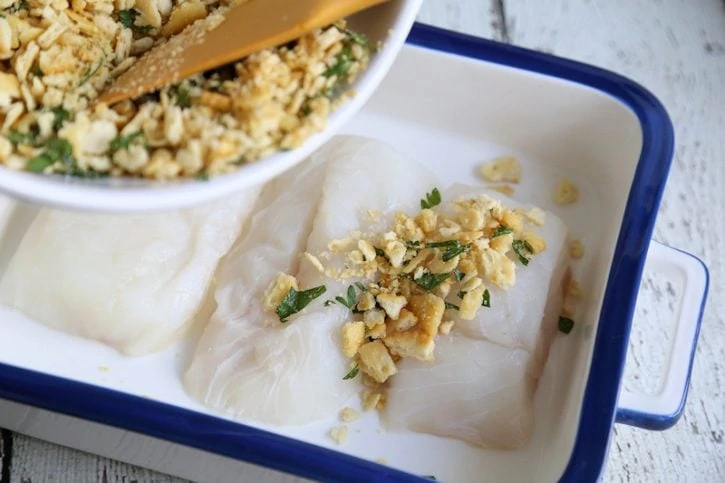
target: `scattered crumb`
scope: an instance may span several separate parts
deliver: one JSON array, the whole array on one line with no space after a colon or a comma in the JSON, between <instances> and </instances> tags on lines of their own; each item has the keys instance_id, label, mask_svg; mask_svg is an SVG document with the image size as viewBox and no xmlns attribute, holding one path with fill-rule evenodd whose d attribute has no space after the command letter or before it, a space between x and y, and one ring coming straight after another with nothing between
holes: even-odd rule
<instances>
[{"instance_id":1,"label":"scattered crumb","mask_svg":"<svg viewBox=\"0 0 725 483\"><path fill-rule=\"evenodd\" d=\"M571 258L578 259L582 258L584 254L584 246L580 240L572 240L569 244L569 254Z\"/></svg>"},{"instance_id":2,"label":"scattered crumb","mask_svg":"<svg viewBox=\"0 0 725 483\"><path fill-rule=\"evenodd\" d=\"M449 335L455 323L456 322L452 320L448 320L443 322L442 322L439 327L439 333L442 335Z\"/></svg>"},{"instance_id":3,"label":"scattered crumb","mask_svg":"<svg viewBox=\"0 0 725 483\"><path fill-rule=\"evenodd\" d=\"M311 264L319 273L324 273L325 270L324 267L320 261L317 257L305 251L304 255L305 257Z\"/></svg>"},{"instance_id":4,"label":"scattered crumb","mask_svg":"<svg viewBox=\"0 0 725 483\"><path fill-rule=\"evenodd\" d=\"M571 204L579 200L579 191L576 185L564 177L558 184L555 189L553 197L554 201L558 204Z\"/></svg>"},{"instance_id":5,"label":"scattered crumb","mask_svg":"<svg viewBox=\"0 0 725 483\"><path fill-rule=\"evenodd\" d=\"M363 410L368 411L376 408L380 402L382 398L382 394L378 392L364 391L361 393L363 405Z\"/></svg>"},{"instance_id":6,"label":"scattered crumb","mask_svg":"<svg viewBox=\"0 0 725 483\"><path fill-rule=\"evenodd\" d=\"M571 279L568 288L568 295L576 298L580 297L581 293L581 287L578 281Z\"/></svg>"},{"instance_id":7,"label":"scattered crumb","mask_svg":"<svg viewBox=\"0 0 725 483\"><path fill-rule=\"evenodd\" d=\"M340 417L341 421L348 423L353 422L361 418L361 413L355 409L348 407L346 407L341 410Z\"/></svg>"},{"instance_id":8,"label":"scattered crumb","mask_svg":"<svg viewBox=\"0 0 725 483\"><path fill-rule=\"evenodd\" d=\"M341 425L332 428L328 433L331 438L339 445L345 443L348 437L348 429L346 425Z\"/></svg>"},{"instance_id":9,"label":"scattered crumb","mask_svg":"<svg viewBox=\"0 0 725 483\"><path fill-rule=\"evenodd\" d=\"M105 373L110 371L109 367L105 366L99 366L98 369L99 371Z\"/></svg>"},{"instance_id":10,"label":"scattered crumb","mask_svg":"<svg viewBox=\"0 0 725 483\"><path fill-rule=\"evenodd\" d=\"M519 161L514 156L502 156L488 162L482 164L480 171L481 176L486 180L492 182L502 182L519 183L521 178L522 170Z\"/></svg>"},{"instance_id":11,"label":"scattered crumb","mask_svg":"<svg viewBox=\"0 0 725 483\"><path fill-rule=\"evenodd\" d=\"M376 459L376 462L380 464L387 465L387 463L388 463L386 459L381 457L381 458Z\"/></svg>"},{"instance_id":12,"label":"scattered crumb","mask_svg":"<svg viewBox=\"0 0 725 483\"><path fill-rule=\"evenodd\" d=\"M508 185L489 185L488 188L499 192L507 196L513 196L514 194L514 190L512 186Z\"/></svg>"}]
</instances>

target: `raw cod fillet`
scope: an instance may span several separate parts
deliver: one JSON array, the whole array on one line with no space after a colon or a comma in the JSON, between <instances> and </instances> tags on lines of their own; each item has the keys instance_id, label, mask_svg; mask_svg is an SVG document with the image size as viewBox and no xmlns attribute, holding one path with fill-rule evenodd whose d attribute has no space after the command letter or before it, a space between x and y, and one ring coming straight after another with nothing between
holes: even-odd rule
<instances>
[{"instance_id":1,"label":"raw cod fillet","mask_svg":"<svg viewBox=\"0 0 725 483\"><path fill-rule=\"evenodd\" d=\"M366 223L368 209L386 211L401 205L409 206L418 202L421 194L435 186L434 176L417 164L404 158L380 142L356 137L336 137L304 164L320 166L325 173L319 174L316 167L307 174L285 175L270 189L281 196L255 214L250 229L237 250L225 259L220 275L217 293L218 307L200 342L185 380L187 391L203 403L234 417L281 425L303 424L335 415L348 399L361 389L358 380L343 380L349 362L340 352L340 326L350 318L350 310L338 304L325 307L323 302L343 293L354 280L334 281L324 276L305 260L296 271L298 253L304 250L316 255L326 250L329 241L346 237ZM302 290L324 284L328 291L282 325L273 313L263 313L259 301L271 280L281 271L296 275ZM309 202L321 184L320 205ZM245 260L257 260L263 257L265 261L254 265L254 275ZM304 229L313 215L312 228ZM248 295L239 303L239 293ZM341 266L338 260L328 266ZM277 249L267 248L273 242Z\"/></svg>"},{"instance_id":2,"label":"raw cod fillet","mask_svg":"<svg viewBox=\"0 0 725 483\"><path fill-rule=\"evenodd\" d=\"M529 229L543 236L547 244L545 251L533 257L526 267L517 262L515 285L506 291L488 283L491 307L481 309L474 320L466 321L453 317L456 321L456 330L470 337L485 339L502 346L523 349L536 355L530 368L535 376L540 374L547 356L549 347L556 333L568 279L568 229L560 218L546 211L544 226L529 225ZM444 193L445 200L453 200L486 194L496 199L502 199L505 206L511 209L520 208L528 210L532 205L521 203L497 193L488 192L477 187L461 185L454 185Z\"/></svg>"},{"instance_id":3,"label":"raw cod fillet","mask_svg":"<svg viewBox=\"0 0 725 483\"><path fill-rule=\"evenodd\" d=\"M0 285L0 297L3 303L44 324L67 333L100 341L128 355L144 355L161 349L180 338L192 324L205 299L216 266L240 232L258 194L257 188L193 209L165 213L127 216L86 214L45 209L40 212L28 230Z\"/></svg>"},{"instance_id":4,"label":"raw cod fillet","mask_svg":"<svg viewBox=\"0 0 725 483\"><path fill-rule=\"evenodd\" d=\"M468 338L454 333L450 336L438 338L436 345L436 360L432 364L405 358L399 365L399 372L391 379L386 406L383 415L386 426L392 429L405 429L462 440L470 444L490 448L511 449L520 447L529 437L533 424L533 381L526 371L531 356L526 350L506 348L487 341Z\"/></svg>"},{"instance_id":5,"label":"raw cod fillet","mask_svg":"<svg viewBox=\"0 0 725 483\"><path fill-rule=\"evenodd\" d=\"M405 429L462 440L471 444L488 448L513 449L523 446L528 440L533 429L533 397L553 339L556 334L567 282L567 229L560 219L547 211L544 225L528 227L543 236L548 244L545 251L533 257L527 267L517 263L515 285L506 291L489 284L491 308L480 308L472 321L460 320L452 310L447 314L456 320L452 336L439 338L436 343L435 362L429 363L406 359L401 362L398 374L391 378L384 419L387 426L394 429ZM443 193L444 203L485 194L495 199L503 199L500 194L487 192L478 187L455 185ZM504 205L509 208L532 208L504 197Z\"/></svg>"}]
</instances>

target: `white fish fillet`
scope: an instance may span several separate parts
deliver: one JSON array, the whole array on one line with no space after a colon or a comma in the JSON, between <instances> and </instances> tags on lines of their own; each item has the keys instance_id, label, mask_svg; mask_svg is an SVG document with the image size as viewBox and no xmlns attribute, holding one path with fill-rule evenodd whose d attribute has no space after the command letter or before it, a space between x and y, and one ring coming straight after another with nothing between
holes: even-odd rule
<instances>
[{"instance_id":1,"label":"white fish fillet","mask_svg":"<svg viewBox=\"0 0 725 483\"><path fill-rule=\"evenodd\" d=\"M46 325L71 334L101 341L128 355L144 355L161 349L178 339L188 330L203 303L217 264L238 236L258 194L258 188L201 207L167 213L127 216L86 214L43 209L32 223L0 284L0 293L3 303Z\"/></svg>"},{"instance_id":2,"label":"white fish fillet","mask_svg":"<svg viewBox=\"0 0 725 483\"><path fill-rule=\"evenodd\" d=\"M398 373L390 379L388 402L384 417L387 426L394 429L405 429L458 439L482 447L502 449L516 449L527 443L533 428L533 397L552 342L557 330L557 323L564 297L564 285L567 271L566 228L562 221L551 213L546 213L544 227L529 227L546 239L547 247L545 251L533 257L527 266L517 265L516 284L507 291L489 285L491 308L480 308L474 320L466 321L456 318L454 310L447 313L456 320L452 337L439 337L436 344L435 362L427 363L406 359L401 362ZM500 194L487 192L478 187L455 185L443 193L444 203L486 193L494 199L503 199ZM509 208L532 207L505 198L504 205Z\"/></svg>"},{"instance_id":3,"label":"white fish fillet","mask_svg":"<svg viewBox=\"0 0 725 483\"><path fill-rule=\"evenodd\" d=\"M358 137L339 137L332 140L307 163L317 163L324 168L324 175L315 173L284 175L273 189L282 196L257 213L246 237L236 251L225 259L217 295L219 306L204 334L185 378L185 385L190 394L209 406L233 416L266 423L291 425L302 424L329 417L337 412L347 400L361 389L358 381L341 379L348 370L348 360L341 355L340 327L350 316L349 310L337 304L324 308L324 301L344 292L354 280L332 281L305 262L295 271L297 254L304 245L309 253L316 254L326 251L329 240L346 237L366 223L367 209L386 211L401 205L410 206L435 185L435 179L428 171L379 142ZM259 301L269 283L280 270L297 276L301 291L324 283L328 291L283 325L271 314L262 313ZM313 213L310 203L320 183L322 190L319 206ZM254 265L255 274L249 274L248 260L265 259ZM305 229L311 213L315 215L311 231ZM259 323L266 319L272 321L267 328ZM251 294L238 303L240 294Z\"/></svg>"},{"instance_id":4,"label":"white fish fillet","mask_svg":"<svg viewBox=\"0 0 725 483\"><path fill-rule=\"evenodd\" d=\"M516 275L516 283L508 291L489 285L491 308L481 308L473 321L456 320L456 329L471 337L484 338L502 346L520 348L539 355L535 361L539 366L533 372L538 373L548 352L548 348L556 331L564 295L568 256L567 247L568 230L562 220L550 212L545 212L545 224L541 227L531 226L530 229L538 233L546 240L547 246L545 251L533 257L527 267L517 262ZM476 187L460 185L454 185L444 193L445 200L452 201L461 197L468 197L486 194L496 199L504 198L500 193L491 193ZM530 209L531 205L521 203L505 197L503 204L510 209L519 208Z\"/></svg>"},{"instance_id":5,"label":"white fish fillet","mask_svg":"<svg viewBox=\"0 0 725 483\"><path fill-rule=\"evenodd\" d=\"M436 362L428 363L405 358L399 365L399 372L390 379L387 402L383 415L386 426L392 429L405 429L462 440L471 444L488 448L509 449L518 448L528 440L533 424L533 383L526 371L531 355L525 350L502 347L487 341L468 338L454 333L447 337L440 337L436 342Z\"/></svg>"}]
</instances>

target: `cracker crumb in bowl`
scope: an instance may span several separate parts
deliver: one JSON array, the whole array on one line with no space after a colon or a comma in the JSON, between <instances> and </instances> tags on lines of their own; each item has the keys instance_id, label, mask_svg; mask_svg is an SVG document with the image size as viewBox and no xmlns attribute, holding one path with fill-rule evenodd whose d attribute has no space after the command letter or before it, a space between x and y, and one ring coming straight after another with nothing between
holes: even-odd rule
<instances>
[{"instance_id":1,"label":"cracker crumb in bowl","mask_svg":"<svg viewBox=\"0 0 725 483\"><path fill-rule=\"evenodd\" d=\"M486 181L495 182L502 182L519 183L522 175L522 168L517 158L513 156L502 156L482 164L480 168L480 174Z\"/></svg>"},{"instance_id":2,"label":"cracker crumb in bowl","mask_svg":"<svg viewBox=\"0 0 725 483\"><path fill-rule=\"evenodd\" d=\"M22 24L30 33L11 45L1 61L8 64L0 83L0 111L3 115L0 138L0 190L36 202L77 209L123 212L162 210L201 203L264 182L303 160L326 140L364 103L385 74L403 43L420 5L420 0L397 0L374 7L365 15L358 14L312 32L288 44L258 52L227 66L184 79L159 91L112 105L94 104L99 92L147 51L173 34L216 25L231 4L226 0L108 5L99 11L89 2L42 5L36 0L27 1L28 8L7 12L1 23ZM376 44L391 26L396 30L379 52Z\"/></svg>"}]
</instances>

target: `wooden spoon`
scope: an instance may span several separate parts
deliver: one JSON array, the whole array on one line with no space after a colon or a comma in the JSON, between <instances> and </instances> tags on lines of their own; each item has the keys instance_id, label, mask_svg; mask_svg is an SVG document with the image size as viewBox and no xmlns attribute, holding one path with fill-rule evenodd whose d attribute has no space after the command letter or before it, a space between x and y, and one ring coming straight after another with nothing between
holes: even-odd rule
<instances>
[{"instance_id":1,"label":"wooden spoon","mask_svg":"<svg viewBox=\"0 0 725 483\"><path fill-rule=\"evenodd\" d=\"M389 0L248 0L230 8L223 21L211 29L200 21L146 53L128 70L116 79L114 83L101 94L98 101L110 104L147 93L181 80L189 76L239 60L255 52L292 41L317 28L321 28L347 16Z\"/></svg>"}]
</instances>

